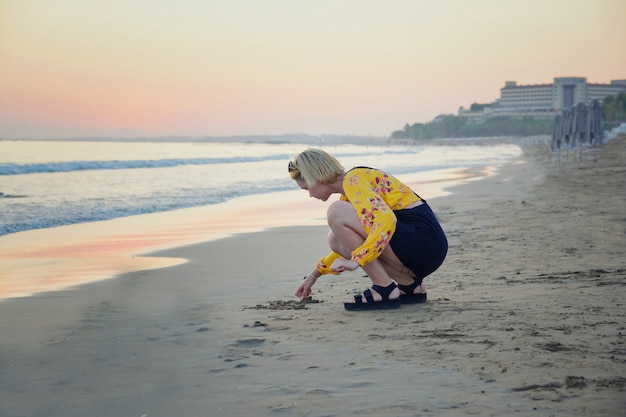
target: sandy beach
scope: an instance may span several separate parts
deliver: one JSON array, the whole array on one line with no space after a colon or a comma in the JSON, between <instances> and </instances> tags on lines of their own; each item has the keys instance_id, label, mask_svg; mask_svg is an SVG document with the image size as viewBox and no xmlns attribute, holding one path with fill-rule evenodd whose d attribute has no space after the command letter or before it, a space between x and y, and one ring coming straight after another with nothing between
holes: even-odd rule
<instances>
[{"instance_id":1,"label":"sandy beach","mask_svg":"<svg viewBox=\"0 0 626 417\"><path fill-rule=\"evenodd\" d=\"M135 416L139 417L262 416L626 416L626 297L626 136L606 144L592 161L588 152L579 162L570 155L557 164L546 146L525 146L525 156L496 170L494 176L453 187L451 195L434 198L416 188L430 203L448 235L451 249L443 266L426 280L429 302L381 312L346 312L342 301L370 284L360 271L319 278L310 303L299 303L293 294L300 280L327 251L325 225L292 225L157 251L150 255L160 259L185 259L189 261L172 267L134 272L68 289L0 301L0 417ZM304 195L304 203L317 204Z\"/></svg>"}]
</instances>

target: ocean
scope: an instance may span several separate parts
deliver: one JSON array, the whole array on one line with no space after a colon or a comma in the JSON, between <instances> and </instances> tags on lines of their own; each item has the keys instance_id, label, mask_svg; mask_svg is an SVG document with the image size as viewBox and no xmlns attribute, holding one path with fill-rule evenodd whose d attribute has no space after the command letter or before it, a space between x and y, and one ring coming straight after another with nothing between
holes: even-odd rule
<instances>
[{"instance_id":1,"label":"ocean","mask_svg":"<svg viewBox=\"0 0 626 417\"><path fill-rule=\"evenodd\" d=\"M381 145L277 143L246 143L115 141L38 141L2 140L0 144L0 236L35 229L118 218L127 216L223 203L237 197L255 195L262 199L265 194L292 190L297 187L287 174L287 162L296 154L309 147L320 147L337 157L347 169L357 165L378 167L402 179L414 178L423 172L454 168L467 168L501 164L521 154L521 148L513 144L471 145Z\"/></svg>"}]
</instances>

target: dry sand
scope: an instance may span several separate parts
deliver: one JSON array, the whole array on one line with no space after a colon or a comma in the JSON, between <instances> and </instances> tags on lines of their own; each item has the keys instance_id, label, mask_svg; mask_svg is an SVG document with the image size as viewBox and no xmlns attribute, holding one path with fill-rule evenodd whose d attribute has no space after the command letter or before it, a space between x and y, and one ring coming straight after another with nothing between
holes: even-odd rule
<instances>
[{"instance_id":1,"label":"dry sand","mask_svg":"<svg viewBox=\"0 0 626 417\"><path fill-rule=\"evenodd\" d=\"M454 194L429 201L450 238L450 252L444 265L427 280L429 303L381 312L344 312L342 301L349 295L366 288L368 281L359 271L319 279L312 295L316 303L299 304L292 295L301 278L325 252L325 226L277 228L159 252L155 256L191 260L176 267L127 274L114 279L0 303L0 416L148 416L335 416L358 415L393 416L626 416L625 278L626 272L626 137L607 144L594 161L567 159L556 165L546 147L526 147L526 157L500 169L495 176L454 188Z\"/></svg>"}]
</instances>

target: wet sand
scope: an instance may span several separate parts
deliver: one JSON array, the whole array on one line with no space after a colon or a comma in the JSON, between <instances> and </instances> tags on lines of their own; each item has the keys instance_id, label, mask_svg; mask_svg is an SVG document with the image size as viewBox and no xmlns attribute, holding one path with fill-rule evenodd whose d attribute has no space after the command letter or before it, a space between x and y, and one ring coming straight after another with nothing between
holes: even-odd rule
<instances>
[{"instance_id":1,"label":"wet sand","mask_svg":"<svg viewBox=\"0 0 626 417\"><path fill-rule=\"evenodd\" d=\"M594 161L563 160L557 167L546 147L528 147L525 157L499 169L494 176L455 187L452 195L429 200L450 239L450 252L444 265L427 280L429 303L381 312L346 312L342 300L369 285L360 271L319 278L311 303L299 304L292 295L301 279L325 252L326 227L313 225L275 228L152 253L154 257L189 260L175 267L134 272L113 279L0 303L0 416L334 416L357 415L398 416L621 416L626 408L625 288L626 268L626 137L608 143Z\"/></svg>"},{"instance_id":2,"label":"wet sand","mask_svg":"<svg viewBox=\"0 0 626 417\"><path fill-rule=\"evenodd\" d=\"M150 254L155 251L232 236L240 233L261 231L274 227L296 225L325 225L326 203L310 199L295 186L293 191L272 193L237 198L221 204L119 218L107 221L77 224L47 229L40 229L0 236L0 300L31 295L41 292L58 290L82 284L115 277L124 273L177 265L186 262L186 258L158 257ZM478 179L491 174L488 168L476 169L450 169L429 171L421 174L401 177L431 196L447 195L446 187Z\"/></svg>"}]
</instances>

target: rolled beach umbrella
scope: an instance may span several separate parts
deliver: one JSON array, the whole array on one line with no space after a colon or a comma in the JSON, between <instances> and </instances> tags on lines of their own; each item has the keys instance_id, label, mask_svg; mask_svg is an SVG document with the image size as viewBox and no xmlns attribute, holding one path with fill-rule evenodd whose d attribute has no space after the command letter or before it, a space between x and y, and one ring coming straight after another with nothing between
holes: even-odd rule
<instances>
[{"instance_id":1,"label":"rolled beach umbrella","mask_svg":"<svg viewBox=\"0 0 626 417\"><path fill-rule=\"evenodd\" d=\"M563 112L561 122L561 146L569 146L570 140L571 126L570 113L570 109L564 109Z\"/></svg>"},{"instance_id":2,"label":"rolled beach umbrella","mask_svg":"<svg viewBox=\"0 0 626 417\"><path fill-rule=\"evenodd\" d=\"M580 145L584 144L585 134L587 130L587 110L586 106L583 102L579 102L574 108L572 124L573 137L572 144L573 146Z\"/></svg>"},{"instance_id":3,"label":"rolled beach umbrella","mask_svg":"<svg viewBox=\"0 0 626 417\"><path fill-rule=\"evenodd\" d=\"M602 124L601 113L601 108L599 100L595 99L591 101L588 117L590 127L589 132L591 138L590 142L598 145L602 145L604 138L604 133Z\"/></svg>"},{"instance_id":4,"label":"rolled beach umbrella","mask_svg":"<svg viewBox=\"0 0 626 417\"><path fill-rule=\"evenodd\" d=\"M562 136L562 116L558 113L554 118L551 147L552 150L555 151L559 150L561 142Z\"/></svg>"}]
</instances>

